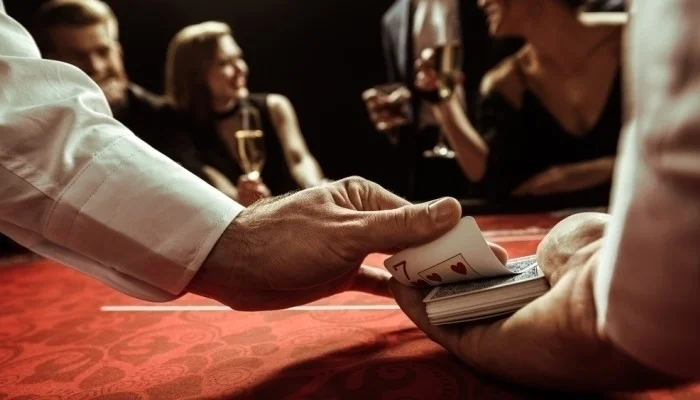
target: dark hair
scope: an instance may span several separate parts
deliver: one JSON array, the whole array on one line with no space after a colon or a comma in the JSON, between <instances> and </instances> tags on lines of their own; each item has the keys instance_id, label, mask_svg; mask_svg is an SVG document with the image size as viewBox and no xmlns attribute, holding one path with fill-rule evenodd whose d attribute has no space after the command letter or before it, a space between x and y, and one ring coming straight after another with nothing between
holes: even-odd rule
<instances>
[{"instance_id":1,"label":"dark hair","mask_svg":"<svg viewBox=\"0 0 700 400\"><path fill-rule=\"evenodd\" d=\"M110 35L116 39L118 36L117 20L111 8L105 2L98 0L50 0L42 5L35 15L32 27L32 33L42 54L52 51L54 45L51 36L51 30L56 27L61 26L81 27L99 24L105 24L110 31Z\"/></svg>"}]
</instances>

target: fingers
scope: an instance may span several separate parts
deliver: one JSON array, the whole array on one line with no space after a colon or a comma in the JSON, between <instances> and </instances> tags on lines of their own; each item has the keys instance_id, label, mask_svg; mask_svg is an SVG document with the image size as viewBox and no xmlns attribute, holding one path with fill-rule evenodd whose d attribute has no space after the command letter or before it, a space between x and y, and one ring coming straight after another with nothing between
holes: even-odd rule
<instances>
[{"instance_id":1,"label":"fingers","mask_svg":"<svg viewBox=\"0 0 700 400\"><path fill-rule=\"evenodd\" d=\"M370 111L376 111L384 106L388 103L390 103L389 98L385 93L381 92L376 89L372 88L367 90L362 94L362 98L365 103Z\"/></svg>"},{"instance_id":2,"label":"fingers","mask_svg":"<svg viewBox=\"0 0 700 400\"><path fill-rule=\"evenodd\" d=\"M426 73L421 70L420 69L418 73L417 71L416 77L415 84L418 89L426 91L431 89L430 87L430 83L427 78Z\"/></svg>"},{"instance_id":3,"label":"fingers","mask_svg":"<svg viewBox=\"0 0 700 400\"><path fill-rule=\"evenodd\" d=\"M416 88L422 91L427 92L437 90L439 83L439 79L437 74L434 70L424 69L418 71L416 75L415 82Z\"/></svg>"},{"instance_id":4,"label":"fingers","mask_svg":"<svg viewBox=\"0 0 700 400\"><path fill-rule=\"evenodd\" d=\"M362 265L359 270L352 283L350 290L358 291L375 295L386 297L394 297L389 289L389 281L391 277L390 273L383 269L378 268L365 265Z\"/></svg>"},{"instance_id":5,"label":"fingers","mask_svg":"<svg viewBox=\"0 0 700 400\"><path fill-rule=\"evenodd\" d=\"M270 191L268 187L259 179L251 179L245 175L241 175L238 180L237 186L239 191L243 191L252 193L256 193L264 196L265 197L270 197Z\"/></svg>"},{"instance_id":6,"label":"fingers","mask_svg":"<svg viewBox=\"0 0 700 400\"><path fill-rule=\"evenodd\" d=\"M555 225L540 243L537 250L537 257L538 263L552 286L571 268L583 266L585 260L592 256L598 249L610 216L607 213L581 213L570 216Z\"/></svg>"},{"instance_id":7,"label":"fingers","mask_svg":"<svg viewBox=\"0 0 700 400\"><path fill-rule=\"evenodd\" d=\"M459 329L454 326L435 326L431 324L425 311L425 304L423 301L425 295L422 291L404 286L394 279L390 279L389 288L393 295L397 303L406 316L421 330L426 333L427 336L453 353L458 354L460 333Z\"/></svg>"},{"instance_id":8,"label":"fingers","mask_svg":"<svg viewBox=\"0 0 700 400\"><path fill-rule=\"evenodd\" d=\"M258 191L256 190L258 187L259 183L255 181L247 180L240 180L237 186L239 190L246 191Z\"/></svg>"},{"instance_id":9,"label":"fingers","mask_svg":"<svg viewBox=\"0 0 700 400\"><path fill-rule=\"evenodd\" d=\"M372 122L376 125L381 121L381 110L384 102L381 94L377 89L372 88L363 92L362 98L366 105L368 113Z\"/></svg>"},{"instance_id":10,"label":"fingers","mask_svg":"<svg viewBox=\"0 0 700 400\"><path fill-rule=\"evenodd\" d=\"M415 205L411 205L391 210L372 212L365 217L365 221L357 239L367 252L388 251L393 251L423 244L433 240L445 234L457 224L461 217L461 207L458 201L452 198L444 198L434 202Z\"/></svg>"},{"instance_id":11,"label":"fingers","mask_svg":"<svg viewBox=\"0 0 700 400\"><path fill-rule=\"evenodd\" d=\"M371 89L368 89L363 92L361 98L362 96L363 101L368 102L376 100L379 96L379 92L378 90L374 88L369 88Z\"/></svg>"},{"instance_id":12,"label":"fingers","mask_svg":"<svg viewBox=\"0 0 700 400\"><path fill-rule=\"evenodd\" d=\"M378 131L387 131L406 123L406 117L401 110L402 104L405 104L411 97L410 91L404 87L400 87L389 94L384 93L374 88L368 89L363 92L362 98L366 105L370 119Z\"/></svg>"},{"instance_id":13,"label":"fingers","mask_svg":"<svg viewBox=\"0 0 700 400\"><path fill-rule=\"evenodd\" d=\"M505 265L507 263L508 259L508 254L505 248L497 244L489 242L489 246L498 259Z\"/></svg>"},{"instance_id":14,"label":"fingers","mask_svg":"<svg viewBox=\"0 0 700 400\"><path fill-rule=\"evenodd\" d=\"M237 190L236 200L240 203L245 206L249 206L258 201L264 198L269 198L271 195L271 193L267 186L261 183L257 183L250 181L245 182L240 182L238 186L238 192Z\"/></svg>"},{"instance_id":15,"label":"fingers","mask_svg":"<svg viewBox=\"0 0 700 400\"><path fill-rule=\"evenodd\" d=\"M414 65L414 69L417 71L423 71L425 68L425 62L423 59L419 58L415 60Z\"/></svg>"},{"instance_id":16,"label":"fingers","mask_svg":"<svg viewBox=\"0 0 700 400\"><path fill-rule=\"evenodd\" d=\"M387 100L390 103L394 103L405 102L411 99L411 92L407 88L403 86L393 91L388 97Z\"/></svg>"}]
</instances>

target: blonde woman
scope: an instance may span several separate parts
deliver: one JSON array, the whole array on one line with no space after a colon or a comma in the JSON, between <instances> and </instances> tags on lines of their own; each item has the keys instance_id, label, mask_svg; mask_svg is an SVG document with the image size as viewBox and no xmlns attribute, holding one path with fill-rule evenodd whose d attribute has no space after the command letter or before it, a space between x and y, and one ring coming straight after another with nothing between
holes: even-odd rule
<instances>
[{"instance_id":1,"label":"blonde woman","mask_svg":"<svg viewBox=\"0 0 700 400\"><path fill-rule=\"evenodd\" d=\"M293 106L285 96L277 94L249 93L247 85L248 67L228 25L221 22L209 21L186 27L176 34L169 45L166 64L166 93L177 109L185 112L193 139L206 161L231 181L237 181L245 196L261 197L280 194L299 188L306 188L322 184L325 180L319 164L309 151L301 132ZM234 134L244 128L243 111L252 109L259 115L266 156L259 178L249 179L236 161L238 144Z\"/></svg>"}]
</instances>

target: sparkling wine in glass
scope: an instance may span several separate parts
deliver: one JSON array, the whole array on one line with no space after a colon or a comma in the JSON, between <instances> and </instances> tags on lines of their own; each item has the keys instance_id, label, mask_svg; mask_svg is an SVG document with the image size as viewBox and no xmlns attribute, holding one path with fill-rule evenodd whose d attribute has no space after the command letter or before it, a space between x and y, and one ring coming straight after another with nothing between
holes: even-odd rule
<instances>
[{"instance_id":1,"label":"sparkling wine in glass","mask_svg":"<svg viewBox=\"0 0 700 400\"><path fill-rule=\"evenodd\" d=\"M442 94L448 95L454 91L454 75L461 69L462 45L458 42L454 41L434 47L433 49L435 68L438 74L438 91ZM445 158L450 159L455 158L455 152L448 147L444 133L441 132L439 136L438 141L433 149L424 151L423 156L426 158Z\"/></svg>"},{"instance_id":2,"label":"sparkling wine in glass","mask_svg":"<svg viewBox=\"0 0 700 400\"><path fill-rule=\"evenodd\" d=\"M264 143L264 133L260 122L260 118L258 110L250 106L244 106L241 111L242 120L241 129L235 132L237 162L249 180L259 180L265 163L265 159L266 155Z\"/></svg>"}]
</instances>

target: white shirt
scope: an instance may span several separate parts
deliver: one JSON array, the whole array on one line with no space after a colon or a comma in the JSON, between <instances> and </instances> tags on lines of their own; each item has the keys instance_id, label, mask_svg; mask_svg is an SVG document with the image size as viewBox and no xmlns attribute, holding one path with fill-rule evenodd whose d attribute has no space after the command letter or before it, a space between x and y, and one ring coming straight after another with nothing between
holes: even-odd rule
<instances>
[{"instance_id":1,"label":"white shirt","mask_svg":"<svg viewBox=\"0 0 700 400\"><path fill-rule=\"evenodd\" d=\"M78 269L129 295L152 301L169 300L181 294L227 226L244 208L147 145L113 118L105 98L97 85L77 68L64 63L41 59L37 46L23 27L7 15L0 1L0 231L35 252Z\"/></svg>"},{"instance_id":2,"label":"white shirt","mask_svg":"<svg viewBox=\"0 0 700 400\"><path fill-rule=\"evenodd\" d=\"M626 92L633 122L627 128L621 142L611 207L612 221L606 232L606 238L595 278L594 290L599 329L620 348L644 364L673 375L691 378L700 378L700 218L700 45L696 28L700 22L700 2L696 0L635 0L628 30L627 56L630 90Z\"/></svg>"},{"instance_id":3,"label":"white shirt","mask_svg":"<svg viewBox=\"0 0 700 400\"><path fill-rule=\"evenodd\" d=\"M459 10L457 0L413 0L414 8L412 32L414 39L414 51L416 60L424 49L452 42L461 42L461 31L459 15ZM429 103L422 102L420 109L419 123L421 127L428 125L437 125Z\"/></svg>"}]
</instances>

